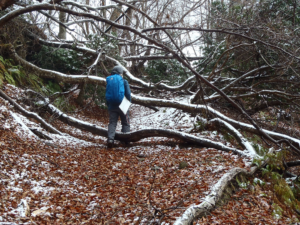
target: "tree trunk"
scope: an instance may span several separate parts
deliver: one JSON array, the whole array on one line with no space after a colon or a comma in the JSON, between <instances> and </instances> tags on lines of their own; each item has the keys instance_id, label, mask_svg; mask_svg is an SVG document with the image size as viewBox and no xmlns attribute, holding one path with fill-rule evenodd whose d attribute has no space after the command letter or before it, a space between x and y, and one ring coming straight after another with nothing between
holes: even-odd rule
<instances>
[{"instance_id":1,"label":"tree trunk","mask_svg":"<svg viewBox=\"0 0 300 225\"><path fill-rule=\"evenodd\" d=\"M66 37L66 28L64 27L60 24L59 25L59 29L58 38L60 39L64 39L65 41ZM66 13L61 11L59 13L59 21L63 23L67 22L66 21Z\"/></svg>"},{"instance_id":2,"label":"tree trunk","mask_svg":"<svg viewBox=\"0 0 300 225\"><path fill-rule=\"evenodd\" d=\"M154 137L164 137L173 138L195 144L197 144L204 147L213 148L228 152L233 152L241 156L248 157L243 151L223 145L222 143L213 141L203 138L177 131L173 130L163 129L145 129L141 130L127 133L121 133L117 132L115 136L115 140L130 142L135 142L145 138ZM80 129L85 130L94 134L102 136L107 138L107 129L91 124L85 122L67 115L56 108L50 104L46 104L45 107L48 112L55 115L57 119L58 119L69 125L73 126Z\"/></svg>"},{"instance_id":3,"label":"tree trunk","mask_svg":"<svg viewBox=\"0 0 300 225\"><path fill-rule=\"evenodd\" d=\"M115 9L117 8L113 9L113 11L110 17L111 22L112 21L116 21L116 20L121 14L121 13L120 9ZM116 33L117 32L117 28L113 26L112 25L111 31L112 33ZM121 7L120 5L117 6Z\"/></svg>"},{"instance_id":4,"label":"tree trunk","mask_svg":"<svg viewBox=\"0 0 300 225\"><path fill-rule=\"evenodd\" d=\"M79 105L83 105L84 101L85 90L87 85L86 82L82 82L84 83L81 83L79 87L80 91L80 92L76 100L76 101Z\"/></svg>"},{"instance_id":5,"label":"tree trunk","mask_svg":"<svg viewBox=\"0 0 300 225\"><path fill-rule=\"evenodd\" d=\"M87 37L89 34L89 22L85 22L86 32ZM86 0L86 5L89 5L90 1L88 0Z\"/></svg>"}]
</instances>

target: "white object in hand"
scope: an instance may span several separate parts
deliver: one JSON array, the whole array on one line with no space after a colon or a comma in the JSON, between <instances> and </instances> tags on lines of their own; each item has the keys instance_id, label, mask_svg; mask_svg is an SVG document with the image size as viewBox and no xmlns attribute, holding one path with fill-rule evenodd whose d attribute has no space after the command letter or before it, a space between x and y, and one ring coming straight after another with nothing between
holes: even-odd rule
<instances>
[{"instance_id":1,"label":"white object in hand","mask_svg":"<svg viewBox=\"0 0 300 225\"><path fill-rule=\"evenodd\" d=\"M124 95L124 97L120 105L119 106L119 107L124 114L125 116L131 104L131 103Z\"/></svg>"}]
</instances>

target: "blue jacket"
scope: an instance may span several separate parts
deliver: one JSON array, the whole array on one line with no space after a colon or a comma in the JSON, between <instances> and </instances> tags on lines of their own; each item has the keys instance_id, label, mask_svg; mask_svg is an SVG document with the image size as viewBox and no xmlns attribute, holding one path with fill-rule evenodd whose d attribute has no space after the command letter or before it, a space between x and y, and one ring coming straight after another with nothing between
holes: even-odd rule
<instances>
[{"instance_id":1,"label":"blue jacket","mask_svg":"<svg viewBox=\"0 0 300 225\"><path fill-rule=\"evenodd\" d=\"M131 91L127 80L124 79L124 86L125 92L125 96L131 103ZM119 108L119 105L117 104L113 104L106 102L107 106L108 106L108 110L115 110Z\"/></svg>"}]
</instances>

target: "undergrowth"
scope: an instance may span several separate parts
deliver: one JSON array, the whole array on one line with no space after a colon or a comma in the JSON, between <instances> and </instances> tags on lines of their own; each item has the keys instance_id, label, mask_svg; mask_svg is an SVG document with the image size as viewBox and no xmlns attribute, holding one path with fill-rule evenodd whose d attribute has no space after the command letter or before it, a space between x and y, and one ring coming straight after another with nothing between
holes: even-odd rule
<instances>
[{"instance_id":1,"label":"undergrowth","mask_svg":"<svg viewBox=\"0 0 300 225\"><path fill-rule=\"evenodd\" d=\"M9 59L6 59L1 56L0 57L0 85L2 85L4 81L8 82L10 84L17 86L28 86L36 90L41 90L42 84L43 86L42 81L39 77L35 75L30 73L26 73L24 69L20 66L19 65L15 66L13 63L13 60Z\"/></svg>"},{"instance_id":2,"label":"undergrowth","mask_svg":"<svg viewBox=\"0 0 300 225\"><path fill-rule=\"evenodd\" d=\"M283 160L286 155L286 151L284 150L278 152L272 153L267 153L265 148L263 149L264 153L264 157L261 159L255 159L254 162L257 165L261 165L262 161L268 159L268 164L260 170L262 177L265 180L262 182L256 182L265 189L270 189L274 194L275 200L272 206L273 208L273 214L274 218L280 217L285 213L300 212L300 200L299 202L300 190L299 185L300 183L298 179L284 179L284 173L285 169L283 164Z\"/></svg>"},{"instance_id":3,"label":"undergrowth","mask_svg":"<svg viewBox=\"0 0 300 225\"><path fill-rule=\"evenodd\" d=\"M50 96L57 92L61 92L61 88L59 84L50 80L45 80L40 78L34 74L30 73L26 73L24 69L19 65L14 65L14 61L11 59L6 59L0 55L0 85L2 86L3 82L6 82L12 85L24 87L32 89L40 93L45 96ZM71 105L68 100L65 96L60 96L55 99L52 103L58 108L63 111L74 111L74 106Z\"/></svg>"}]
</instances>

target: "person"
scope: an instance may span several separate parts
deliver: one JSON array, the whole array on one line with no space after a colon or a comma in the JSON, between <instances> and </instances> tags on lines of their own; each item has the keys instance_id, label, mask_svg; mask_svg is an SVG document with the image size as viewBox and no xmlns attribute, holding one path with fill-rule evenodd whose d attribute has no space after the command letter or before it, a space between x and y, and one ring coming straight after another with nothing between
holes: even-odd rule
<instances>
[{"instance_id":1,"label":"person","mask_svg":"<svg viewBox=\"0 0 300 225\"><path fill-rule=\"evenodd\" d=\"M120 110L119 105L110 103L106 101L108 108L109 116L108 135L107 142L107 146L108 148L112 148L114 144L115 133L118 120L119 116L121 119L122 128L121 132L125 133L130 132L130 126L129 109L126 115ZM124 79L124 88L125 92L124 94L127 99L131 102L131 91L127 80ZM116 66L111 70L111 75L115 75L115 74L119 75L123 77L123 67L121 66Z\"/></svg>"}]
</instances>

